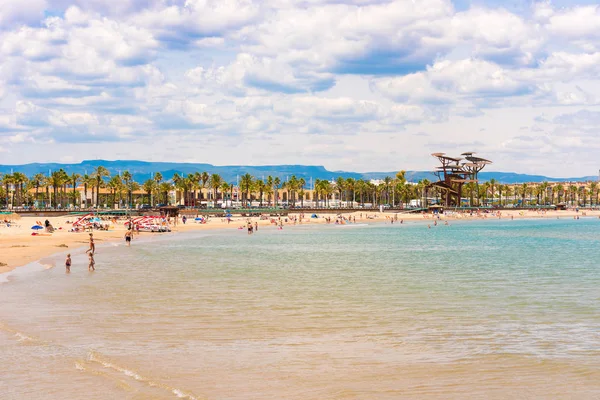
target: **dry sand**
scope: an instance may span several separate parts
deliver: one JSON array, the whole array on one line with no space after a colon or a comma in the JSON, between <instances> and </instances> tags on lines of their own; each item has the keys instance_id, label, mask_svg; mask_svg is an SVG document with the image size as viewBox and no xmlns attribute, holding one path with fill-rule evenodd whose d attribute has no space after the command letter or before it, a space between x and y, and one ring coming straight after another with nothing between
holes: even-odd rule
<instances>
[{"instance_id":1,"label":"dry sand","mask_svg":"<svg viewBox=\"0 0 600 400\"><path fill-rule=\"evenodd\" d=\"M69 250L74 252L87 250L89 240L88 233L81 233L69 232L73 216L53 217L48 219L57 230L52 234L32 236L31 227L46 218L27 216L21 218L9 227L0 225L0 274L51 255ZM440 216L441 220L497 219L526 218L549 218L600 217L600 211L581 210L579 213L574 210L560 211L535 211L503 210L499 214L485 213L469 215L465 214L446 213ZM179 232L209 229L228 229L237 230L249 220L259 223L259 228L275 227L270 220L262 220L258 218L234 217L229 224L225 218L209 218L208 222L204 224L195 223L191 217L185 225L179 220L177 225L172 227L173 232ZM342 213L343 216L364 223L389 223L392 218L407 221L420 221L426 224L435 217L430 214L413 214L388 212L384 213L364 211L366 212ZM112 224L109 231L94 231L94 237L97 244L109 241L124 240L125 227L122 219ZM311 214L306 213L302 221L302 225L327 223L324 217L330 217L334 223L337 214L327 213L318 214L319 218L310 218ZM282 217L285 225L294 225L291 218L300 216L292 213L288 218ZM141 237L157 234L141 232Z\"/></svg>"}]
</instances>

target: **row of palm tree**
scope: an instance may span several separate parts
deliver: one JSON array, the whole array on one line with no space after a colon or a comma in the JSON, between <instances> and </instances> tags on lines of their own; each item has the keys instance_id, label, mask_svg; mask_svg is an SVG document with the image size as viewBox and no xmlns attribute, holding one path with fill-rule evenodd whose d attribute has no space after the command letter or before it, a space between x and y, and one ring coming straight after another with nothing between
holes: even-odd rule
<instances>
[{"instance_id":1,"label":"row of palm tree","mask_svg":"<svg viewBox=\"0 0 600 400\"><path fill-rule=\"evenodd\" d=\"M400 171L393 177L388 176L378 183L360 179L338 177L335 181L316 179L313 190L306 189L306 179L293 175L285 181L271 175L261 180L247 173L240 177L237 183L226 182L218 173L198 172L185 175L175 173L170 180L165 180L160 172L155 173L151 178L140 184L134 180L132 175L128 170L113 176L104 166L97 166L91 174L67 173L63 168L46 175L39 173L29 177L20 172L0 175L0 204L29 205L41 204L53 208L63 208L70 204L80 204L85 208L99 205L102 201L107 204L118 204L130 207L136 204L169 204L170 194L175 190L177 203L194 206L209 202L214 206L221 202L233 201L239 189L241 203L246 205L253 201L274 206L285 205L303 205L311 197L317 206L329 207L334 199L336 206L350 207L358 204L387 205L393 207L404 205L414 199L440 199L442 193L425 178L415 184L407 182L405 171ZM527 183L516 185L500 184L492 179L481 184L469 183L463 185L462 197L468 200L470 205L545 204L567 202L574 204L598 204L599 190L597 181L586 184L551 185L547 182L533 185ZM82 202L77 189L81 185L85 194Z\"/></svg>"}]
</instances>

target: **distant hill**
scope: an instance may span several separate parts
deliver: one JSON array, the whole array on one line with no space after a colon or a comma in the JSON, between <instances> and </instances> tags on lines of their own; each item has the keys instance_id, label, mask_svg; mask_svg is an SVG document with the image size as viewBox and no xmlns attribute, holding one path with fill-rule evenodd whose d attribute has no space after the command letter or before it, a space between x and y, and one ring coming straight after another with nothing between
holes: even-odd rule
<instances>
[{"instance_id":1,"label":"distant hill","mask_svg":"<svg viewBox=\"0 0 600 400\"><path fill-rule=\"evenodd\" d=\"M242 166L216 166L209 164L197 163L151 162L132 160L117 160L113 161L101 160L87 160L80 163L72 164L46 163L35 163L20 165L0 165L0 173L11 173L11 170L18 171L30 176L39 173L47 174L52 171L62 168L70 173L91 174L96 167L100 165L105 167L113 174L128 170L139 183L151 178L155 172L160 172L167 181L176 173L186 175L191 173L204 171L221 175L226 182L236 182L238 177L247 173L258 178L270 176L277 177L284 181L292 175L303 178L308 182L317 179L334 179L340 176L345 178L364 179L382 179L387 176L394 177L397 171L381 172L364 172L330 171L322 166L292 165ZM548 181L553 182L598 180L596 176L591 176L567 178L555 178L538 175L531 175L508 172L481 172L479 177L482 182L494 179L500 183L515 183ZM408 180L414 182L424 179L432 181L438 179L429 171L407 171L406 175Z\"/></svg>"}]
</instances>

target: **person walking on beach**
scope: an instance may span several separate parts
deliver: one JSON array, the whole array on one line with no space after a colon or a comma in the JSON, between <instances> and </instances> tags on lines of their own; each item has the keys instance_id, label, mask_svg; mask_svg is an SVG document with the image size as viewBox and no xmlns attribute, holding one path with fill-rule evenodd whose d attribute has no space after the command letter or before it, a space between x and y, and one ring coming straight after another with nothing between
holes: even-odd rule
<instances>
[{"instance_id":1,"label":"person walking on beach","mask_svg":"<svg viewBox=\"0 0 600 400\"><path fill-rule=\"evenodd\" d=\"M88 271L95 271L95 262L93 253L89 253L89 258Z\"/></svg>"},{"instance_id":2,"label":"person walking on beach","mask_svg":"<svg viewBox=\"0 0 600 400\"><path fill-rule=\"evenodd\" d=\"M255 222L255 230L257 233L258 229L258 222Z\"/></svg>"},{"instance_id":3,"label":"person walking on beach","mask_svg":"<svg viewBox=\"0 0 600 400\"><path fill-rule=\"evenodd\" d=\"M130 229L128 229L124 236L126 243L128 247L130 246L133 234L132 230Z\"/></svg>"},{"instance_id":4,"label":"person walking on beach","mask_svg":"<svg viewBox=\"0 0 600 400\"><path fill-rule=\"evenodd\" d=\"M70 269L72 261L71 260L71 255L69 254L67 254L65 262L66 272L66 273L70 273Z\"/></svg>"},{"instance_id":5,"label":"person walking on beach","mask_svg":"<svg viewBox=\"0 0 600 400\"><path fill-rule=\"evenodd\" d=\"M86 250L86 253L92 254L92 256L95 252L95 245L93 237L93 233L89 233L90 240L89 245L90 246L88 250Z\"/></svg>"}]
</instances>

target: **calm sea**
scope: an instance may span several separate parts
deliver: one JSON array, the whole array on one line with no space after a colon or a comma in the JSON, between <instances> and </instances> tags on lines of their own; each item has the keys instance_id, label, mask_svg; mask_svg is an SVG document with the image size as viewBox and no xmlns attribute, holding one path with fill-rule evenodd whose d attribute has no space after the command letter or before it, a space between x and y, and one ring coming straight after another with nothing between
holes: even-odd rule
<instances>
[{"instance_id":1,"label":"calm sea","mask_svg":"<svg viewBox=\"0 0 600 400\"><path fill-rule=\"evenodd\" d=\"M429 228L422 222L400 225L299 226L281 231L265 227L252 236L241 230L157 236L146 242L134 241L131 248L110 244L98 248L95 273L89 273L82 250L73 256L72 274L65 274L62 257L48 270L34 265L17 270L0 287L0 399L504 399L509 398L600 399L600 219L457 222Z\"/></svg>"}]
</instances>

